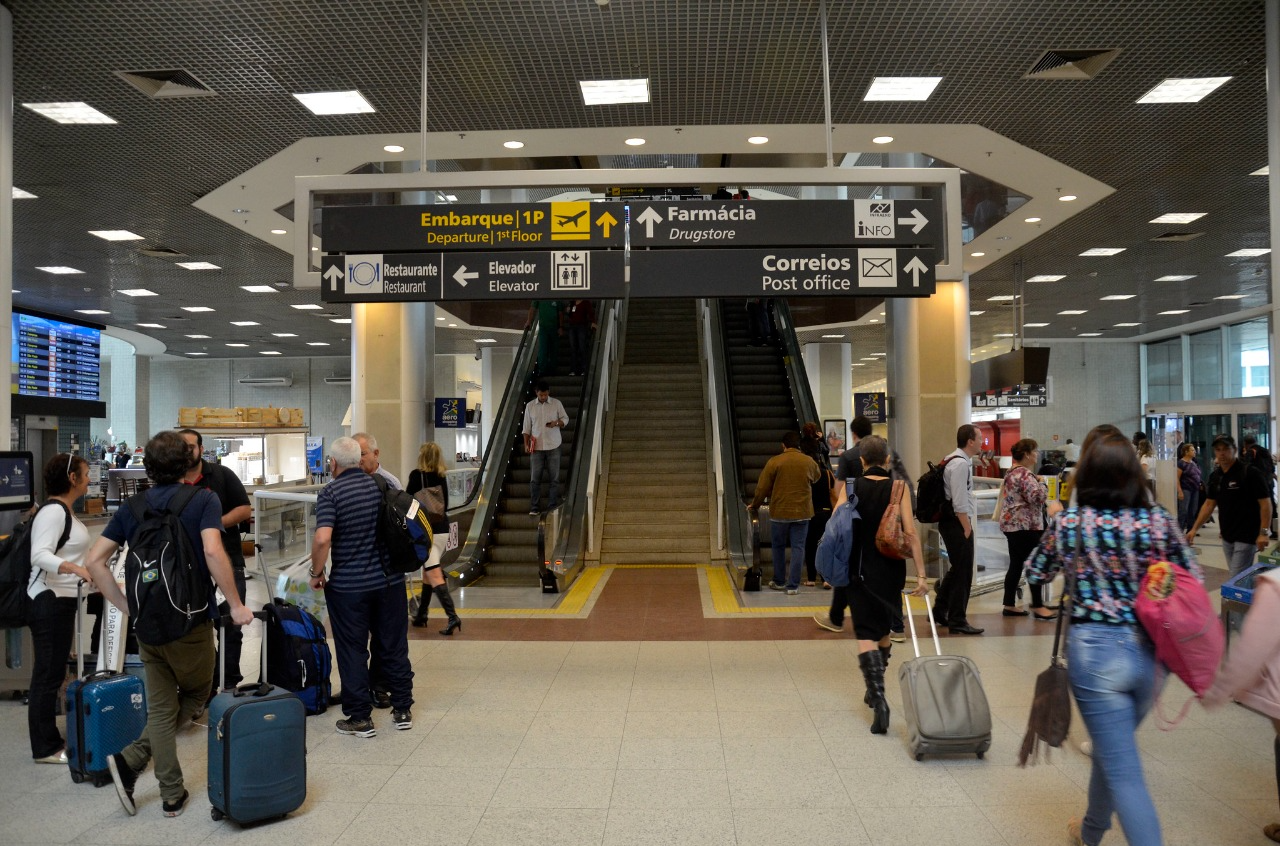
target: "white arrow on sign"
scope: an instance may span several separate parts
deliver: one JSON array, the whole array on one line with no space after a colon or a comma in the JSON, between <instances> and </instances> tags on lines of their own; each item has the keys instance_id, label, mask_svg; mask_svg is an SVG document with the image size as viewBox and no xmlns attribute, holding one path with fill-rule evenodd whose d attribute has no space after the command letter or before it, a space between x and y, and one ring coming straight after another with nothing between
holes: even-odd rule
<instances>
[{"instance_id":1,"label":"white arrow on sign","mask_svg":"<svg viewBox=\"0 0 1280 846\"><path fill-rule=\"evenodd\" d=\"M917 256L911 259L903 268L904 271L911 273L913 280L913 287L919 287L919 277L920 273L928 271L928 266Z\"/></svg>"},{"instance_id":2,"label":"white arrow on sign","mask_svg":"<svg viewBox=\"0 0 1280 846\"><path fill-rule=\"evenodd\" d=\"M654 223L662 223L663 217L652 207L647 207L644 212L637 216L636 222L645 224L646 230L646 237L652 239L654 236Z\"/></svg>"},{"instance_id":3,"label":"white arrow on sign","mask_svg":"<svg viewBox=\"0 0 1280 846\"><path fill-rule=\"evenodd\" d=\"M898 218L897 223L902 224L914 224L912 227L913 234L918 234L924 226L928 224L928 219L922 214L918 208L913 208L910 217Z\"/></svg>"},{"instance_id":4,"label":"white arrow on sign","mask_svg":"<svg viewBox=\"0 0 1280 846\"><path fill-rule=\"evenodd\" d=\"M338 265L332 265L324 274L324 278L331 283L331 289L336 292L337 288L337 280L344 278L345 275Z\"/></svg>"},{"instance_id":5,"label":"white arrow on sign","mask_svg":"<svg viewBox=\"0 0 1280 846\"><path fill-rule=\"evenodd\" d=\"M467 272L466 265L461 265L452 277L462 286L466 287L468 280L473 280L478 278L478 272Z\"/></svg>"}]
</instances>

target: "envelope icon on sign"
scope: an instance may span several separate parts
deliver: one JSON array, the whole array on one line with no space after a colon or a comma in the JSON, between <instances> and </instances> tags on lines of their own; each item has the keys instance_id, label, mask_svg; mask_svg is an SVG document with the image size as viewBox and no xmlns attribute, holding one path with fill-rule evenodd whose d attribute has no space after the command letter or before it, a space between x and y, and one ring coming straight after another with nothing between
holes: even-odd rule
<instances>
[{"instance_id":1,"label":"envelope icon on sign","mask_svg":"<svg viewBox=\"0 0 1280 846\"><path fill-rule=\"evenodd\" d=\"M892 266L893 258L862 258L862 271L861 275L866 278L893 278Z\"/></svg>"},{"instance_id":2,"label":"envelope icon on sign","mask_svg":"<svg viewBox=\"0 0 1280 846\"><path fill-rule=\"evenodd\" d=\"M869 213L875 215L887 215L891 214L891 207L889 203L872 203L869 208Z\"/></svg>"}]
</instances>

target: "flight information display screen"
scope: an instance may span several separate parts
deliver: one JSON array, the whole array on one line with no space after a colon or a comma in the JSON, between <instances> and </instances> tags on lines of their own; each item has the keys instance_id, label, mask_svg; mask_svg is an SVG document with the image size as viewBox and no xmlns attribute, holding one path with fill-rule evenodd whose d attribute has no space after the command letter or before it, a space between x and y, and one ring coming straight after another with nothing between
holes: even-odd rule
<instances>
[{"instance_id":1,"label":"flight information display screen","mask_svg":"<svg viewBox=\"0 0 1280 846\"><path fill-rule=\"evenodd\" d=\"M101 333L99 329L48 318L14 312L13 316L11 357L13 374L11 392L22 396L95 401L99 399Z\"/></svg>"}]
</instances>

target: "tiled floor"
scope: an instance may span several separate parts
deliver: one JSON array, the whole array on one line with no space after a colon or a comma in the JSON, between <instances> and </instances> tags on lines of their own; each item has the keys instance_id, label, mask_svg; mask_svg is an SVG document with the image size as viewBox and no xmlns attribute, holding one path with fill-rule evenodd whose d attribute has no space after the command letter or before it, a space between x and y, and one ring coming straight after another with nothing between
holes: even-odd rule
<instances>
[{"instance_id":1,"label":"tiled floor","mask_svg":"<svg viewBox=\"0 0 1280 846\"><path fill-rule=\"evenodd\" d=\"M1083 809L1090 762L1076 750L1082 729L1046 763L1024 770L1014 764L1036 675L1047 662L1051 627L999 617L999 594L976 598L973 618L990 629L982 638L947 638L943 647L978 661L995 720L994 744L988 756L914 761L907 756L896 676L887 687L894 712L889 736L870 736L853 641L818 629L805 615L703 619L697 568L612 570L587 619L468 619L463 634L448 639L414 629L415 727L406 733L390 730L386 712L376 712L380 735L367 741L333 734L334 712L309 720L309 796L301 810L282 821L244 829L210 820L205 795L205 730L196 726L181 733L180 749L193 799L187 813L175 820L162 818L155 778L147 773L138 783L139 816L126 817L111 790L72 784L62 768L29 764L23 706L0 702L0 844L94 843L381 844L763 844L919 844L923 846L1030 846L1065 843L1065 823ZM1197 708L1174 733L1142 728L1143 759L1169 844L1228 846L1266 843L1259 829L1279 817L1272 763L1271 727L1265 719L1234 706L1210 715ZM1173 682L1164 695L1172 707L1187 694ZM1206 542L1202 558L1212 567L1221 554ZM895 647L891 675L910 644ZM789 598L810 605L828 594ZM1103 842L1125 843L1118 831Z\"/></svg>"}]
</instances>

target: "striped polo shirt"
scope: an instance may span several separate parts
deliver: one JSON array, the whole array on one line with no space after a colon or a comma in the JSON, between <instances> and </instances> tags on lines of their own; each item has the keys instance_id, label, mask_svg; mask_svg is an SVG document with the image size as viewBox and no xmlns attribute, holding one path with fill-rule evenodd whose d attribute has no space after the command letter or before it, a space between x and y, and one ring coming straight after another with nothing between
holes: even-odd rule
<instances>
[{"instance_id":1,"label":"striped polo shirt","mask_svg":"<svg viewBox=\"0 0 1280 846\"><path fill-rule=\"evenodd\" d=\"M333 529L330 559L331 565L327 589L339 592L362 592L382 589L397 582L403 583L405 577L399 574L389 577L384 573L381 562L387 558L386 548L377 535L377 521L382 495L374 480L357 467L346 470L324 487L317 496L316 511L316 527Z\"/></svg>"}]
</instances>

